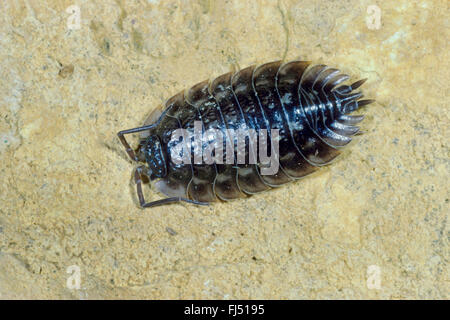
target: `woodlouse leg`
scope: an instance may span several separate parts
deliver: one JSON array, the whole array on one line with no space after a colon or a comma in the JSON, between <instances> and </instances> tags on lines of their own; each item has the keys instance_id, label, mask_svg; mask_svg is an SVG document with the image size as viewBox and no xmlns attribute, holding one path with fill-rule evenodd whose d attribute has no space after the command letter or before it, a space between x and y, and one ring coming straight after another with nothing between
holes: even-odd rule
<instances>
[{"instance_id":1,"label":"woodlouse leg","mask_svg":"<svg viewBox=\"0 0 450 320\"><path fill-rule=\"evenodd\" d=\"M148 125L140 127L124 130L117 133L119 139L125 148L127 153L132 160L137 161L138 161L138 159L134 151L126 140L124 136L126 134L135 133L143 131L148 130L154 127L157 124L150 124L152 125Z\"/></svg>"},{"instance_id":2,"label":"woodlouse leg","mask_svg":"<svg viewBox=\"0 0 450 320\"><path fill-rule=\"evenodd\" d=\"M139 201L142 208L147 208L166 204L178 202L185 202L198 205L209 205L205 202L201 202L185 198L179 197L172 197L154 201L150 202L145 201L142 189L142 176L147 174L144 174L142 170L147 168L144 166L138 166L135 171L135 180Z\"/></svg>"}]
</instances>

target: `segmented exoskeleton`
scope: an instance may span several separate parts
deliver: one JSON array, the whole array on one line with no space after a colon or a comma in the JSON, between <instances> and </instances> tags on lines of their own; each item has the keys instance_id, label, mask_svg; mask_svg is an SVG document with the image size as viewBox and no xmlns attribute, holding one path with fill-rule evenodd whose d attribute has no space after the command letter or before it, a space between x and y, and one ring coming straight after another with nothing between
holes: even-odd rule
<instances>
[{"instance_id":1,"label":"segmented exoskeleton","mask_svg":"<svg viewBox=\"0 0 450 320\"><path fill-rule=\"evenodd\" d=\"M349 85L341 84L350 77L324 65L312 65L305 61L293 61L285 63L277 61L255 67L251 66L234 73L223 74L212 81L204 81L170 98L156 120L155 113L145 122L144 126L119 132L118 135L132 160L147 163L136 168L135 178L139 200L142 207L149 207L173 202L184 201L196 204L205 204L218 200L228 200L242 197L267 190L308 175L319 167L327 164L337 157L341 150L360 129L356 126L364 116L348 114L374 100L360 100L362 93L353 91L362 85L366 79L357 81ZM172 158L178 142L171 139L175 130L182 129L193 133L195 121L201 122L203 133L212 128L223 132L224 140L233 138L227 135L226 129L254 130L257 134L266 128L269 136L265 146L272 152L276 152L279 169L277 173L266 175L260 174L264 164L259 159L254 163L177 163ZM141 184L156 180L155 185L167 198L147 203L144 199ZM141 132L141 139L138 148L134 151L125 139L124 134ZM277 150L270 135L271 129L278 129ZM204 152L205 144L200 148L191 152ZM232 158L237 159L238 151L235 147ZM245 150L246 160L250 155L250 148ZM209 141L218 144L223 142Z\"/></svg>"}]
</instances>

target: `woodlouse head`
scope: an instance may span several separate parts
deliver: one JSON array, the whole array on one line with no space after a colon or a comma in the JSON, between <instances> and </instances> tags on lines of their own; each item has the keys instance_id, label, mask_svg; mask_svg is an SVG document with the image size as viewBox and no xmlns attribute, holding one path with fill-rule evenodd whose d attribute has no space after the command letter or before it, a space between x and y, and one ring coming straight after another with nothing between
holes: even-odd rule
<instances>
[{"instance_id":1,"label":"woodlouse head","mask_svg":"<svg viewBox=\"0 0 450 320\"><path fill-rule=\"evenodd\" d=\"M166 158L162 146L160 139L157 135L150 135L145 141L143 148L139 150L143 155L148 165L149 170L151 173L150 179L161 178L166 176L167 172Z\"/></svg>"}]
</instances>

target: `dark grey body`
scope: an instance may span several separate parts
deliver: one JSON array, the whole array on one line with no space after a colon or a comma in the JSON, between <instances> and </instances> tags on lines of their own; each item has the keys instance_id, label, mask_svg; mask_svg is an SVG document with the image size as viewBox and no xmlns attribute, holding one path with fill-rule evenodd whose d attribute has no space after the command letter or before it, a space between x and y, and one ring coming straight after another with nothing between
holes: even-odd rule
<instances>
[{"instance_id":1,"label":"dark grey body","mask_svg":"<svg viewBox=\"0 0 450 320\"><path fill-rule=\"evenodd\" d=\"M259 66L246 68L234 74L230 73L220 76L211 82L205 81L194 86L185 92L177 94L167 101L161 116L152 127L146 130L137 152L137 159L147 162L146 173L159 190L170 197L190 199L195 201L207 203L220 199L227 200L242 197L269 189L303 177L313 172L319 167L327 164L339 155L340 149L351 141L351 136L357 133L359 128L355 126L364 117L347 115L361 106L372 102L372 100L358 100L363 94L351 92L362 84L364 80L357 81L351 85L342 85L349 77L334 69L321 65L310 66L306 61L293 61L284 64L278 61ZM201 121L204 131L212 128L221 130L230 129L253 129L257 132L263 129L279 129L279 171L272 175L261 175L261 163L251 164L175 164L171 158L171 150L174 146L171 140L172 131L181 128L193 131L194 121Z\"/></svg>"}]
</instances>

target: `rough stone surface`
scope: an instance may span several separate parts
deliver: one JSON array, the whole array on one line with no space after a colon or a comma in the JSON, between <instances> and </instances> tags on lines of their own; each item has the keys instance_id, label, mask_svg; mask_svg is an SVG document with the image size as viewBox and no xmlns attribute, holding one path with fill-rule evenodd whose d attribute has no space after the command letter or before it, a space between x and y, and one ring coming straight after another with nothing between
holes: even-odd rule
<instances>
[{"instance_id":1,"label":"rough stone surface","mask_svg":"<svg viewBox=\"0 0 450 320\"><path fill-rule=\"evenodd\" d=\"M189 298L247 299L252 298L363 298L386 299L449 298L448 238L449 182L449 9L447 1L327 1L280 0L276 1L156 1L16 1L0 2L0 298L146 298L150 299ZM116 131L140 125L148 114L181 89L239 67L276 60L299 58L335 66L357 79L367 77L365 95L378 101L361 112L367 115L363 125L364 133L336 162L304 180L246 199L200 207L183 204L139 210L131 177L134 165L128 160L116 136ZM80 290L67 288L69 266L79 266L81 282ZM81 20L80 29L68 29L75 14L65 10L74 3L80 8ZM381 26L371 30L373 12L367 7L377 4L381 14ZM157 192L145 189L149 198L161 197Z\"/></svg>"}]
</instances>

